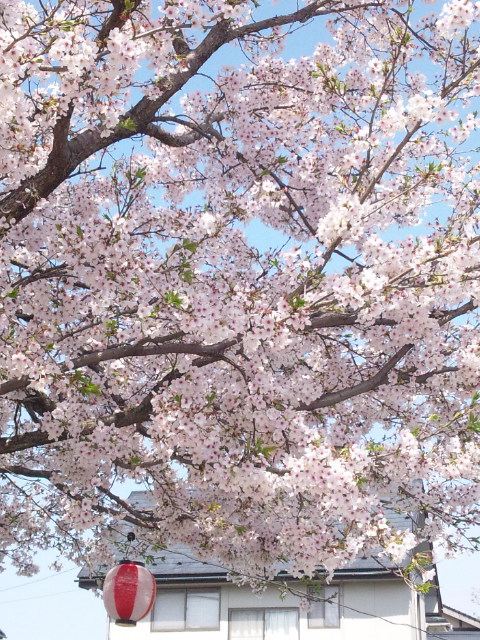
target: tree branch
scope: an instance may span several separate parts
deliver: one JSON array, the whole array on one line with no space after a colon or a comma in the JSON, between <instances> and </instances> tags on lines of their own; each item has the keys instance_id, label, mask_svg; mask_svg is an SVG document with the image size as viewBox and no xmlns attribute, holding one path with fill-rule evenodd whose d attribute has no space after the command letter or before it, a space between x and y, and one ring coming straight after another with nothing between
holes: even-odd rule
<instances>
[{"instance_id":1,"label":"tree branch","mask_svg":"<svg viewBox=\"0 0 480 640\"><path fill-rule=\"evenodd\" d=\"M137 9L140 4L141 0L134 0L133 6L127 10L125 6L124 0L110 0L113 6L113 10L108 17L103 23L99 33L96 39L100 46L105 45L109 35L113 29L121 29L126 23L133 12Z\"/></svg>"},{"instance_id":2,"label":"tree branch","mask_svg":"<svg viewBox=\"0 0 480 640\"><path fill-rule=\"evenodd\" d=\"M272 28L297 23L303 23L313 18L342 11L352 11L364 8L377 7L381 7L383 3L377 2L371 2L361 3L354 6L340 7L342 3L338 2L329 2L329 0L318 0L307 6L292 13L273 17L239 27L235 29L231 30L231 39L237 39ZM328 9L321 10L327 5L330 5Z\"/></svg>"},{"instance_id":3,"label":"tree branch","mask_svg":"<svg viewBox=\"0 0 480 640\"><path fill-rule=\"evenodd\" d=\"M158 382L137 406L103 417L102 422L108 426L113 424L118 428L142 423L149 419L153 408L151 402L155 393L174 380L181 378L183 374L174 368ZM36 431L0 438L0 455L17 452L47 445L59 443L72 438L70 432L66 429L57 437L51 438L47 432L40 429ZM221 360L221 356L210 356L206 358L197 358L191 364L196 367L203 367ZM96 426L92 421L92 425L86 426L82 431L80 436L90 435Z\"/></svg>"},{"instance_id":4,"label":"tree branch","mask_svg":"<svg viewBox=\"0 0 480 640\"><path fill-rule=\"evenodd\" d=\"M73 360L73 370L85 366L92 366L104 361L115 360L131 357L140 357L156 355L187 354L202 356L216 356L221 355L224 351L238 343L237 339L210 345L204 345L192 343L173 343L145 345L141 344L128 345L107 349L97 352L85 354Z\"/></svg>"},{"instance_id":5,"label":"tree branch","mask_svg":"<svg viewBox=\"0 0 480 640\"><path fill-rule=\"evenodd\" d=\"M314 17L340 11L338 7L341 3L334 3L328 8L321 10L328 4L327 0L322 0L289 14L271 17L261 21L231 29L229 21L220 21L213 26L199 45L188 54L185 65L176 73L169 76L168 83L159 97L153 100L146 96L126 112L110 135L103 137L100 131L89 129L77 134L65 145L65 141L71 114L60 118L54 128L54 146L45 167L35 175L24 180L19 187L4 196L0 203L0 214L8 223L13 221L18 222L28 216L40 199L48 197L84 161L97 152L141 132L151 123L158 109L169 101L197 72L210 57L223 45L233 40L277 26L304 22ZM126 17L121 10L123 3L119 0L114 3L114 10L101 29L99 36L100 40L107 36L111 29L119 26ZM377 3L366 3L355 7L343 7L342 11L381 5ZM133 127L125 128L121 123L127 120L133 122Z\"/></svg>"},{"instance_id":6,"label":"tree branch","mask_svg":"<svg viewBox=\"0 0 480 640\"><path fill-rule=\"evenodd\" d=\"M139 132L150 136L158 140L168 146L178 148L188 146L202 138L211 136L206 128L202 130L202 125L199 125L198 130L187 134L179 135L168 132L157 125L150 123L143 127L139 128Z\"/></svg>"},{"instance_id":7,"label":"tree branch","mask_svg":"<svg viewBox=\"0 0 480 640\"><path fill-rule=\"evenodd\" d=\"M355 385L337 391L324 394L321 397L309 404L301 403L297 409L304 411L313 411L322 408L329 407L359 395L376 389L387 382L388 376L390 372L398 363L414 346L413 344L406 344L401 348L379 369L375 375Z\"/></svg>"},{"instance_id":8,"label":"tree branch","mask_svg":"<svg viewBox=\"0 0 480 640\"><path fill-rule=\"evenodd\" d=\"M0 467L0 474L8 474L21 475L25 477L32 478L37 478L50 479L53 473L54 472L46 470L40 469L30 469L26 467L19 465L9 465L4 467Z\"/></svg>"}]
</instances>

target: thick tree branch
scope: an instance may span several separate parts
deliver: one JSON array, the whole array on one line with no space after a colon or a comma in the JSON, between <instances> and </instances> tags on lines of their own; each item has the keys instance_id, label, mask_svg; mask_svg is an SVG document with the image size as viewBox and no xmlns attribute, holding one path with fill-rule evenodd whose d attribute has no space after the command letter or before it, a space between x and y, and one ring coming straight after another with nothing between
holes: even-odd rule
<instances>
[{"instance_id":1,"label":"thick tree branch","mask_svg":"<svg viewBox=\"0 0 480 640\"><path fill-rule=\"evenodd\" d=\"M212 345L204 345L192 343L169 343L163 344L141 345L136 344L110 348L98 352L85 354L73 360L73 368L76 369L82 367L95 365L105 361L115 360L123 358L134 357L142 357L156 355L183 354L188 354L202 356L217 356L221 354L229 348L237 344L238 340L232 340Z\"/></svg>"},{"instance_id":2,"label":"thick tree branch","mask_svg":"<svg viewBox=\"0 0 480 640\"><path fill-rule=\"evenodd\" d=\"M24 389L28 387L31 381L28 376L23 376L10 379L10 380L0 384L0 396L5 395L12 392Z\"/></svg>"},{"instance_id":3,"label":"thick tree branch","mask_svg":"<svg viewBox=\"0 0 480 640\"><path fill-rule=\"evenodd\" d=\"M150 123L143 127L139 128L139 132L145 134L158 140L167 146L178 148L188 146L204 137L209 137L207 129L202 129L201 125L198 127L201 131L196 131L186 134L181 135L177 134L173 134L158 126Z\"/></svg>"},{"instance_id":4,"label":"thick tree branch","mask_svg":"<svg viewBox=\"0 0 480 640\"><path fill-rule=\"evenodd\" d=\"M239 343L241 338L210 345L204 345L192 343L166 343L161 339L149 341L155 344L145 344L145 340L132 345L125 345L79 356L73 360L73 369L87 366L91 367L103 362L122 358L177 354L189 354L217 360L226 350ZM346 326L352 326L358 323L358 312L350 313L327 313L319 315L312 315L310 325L311 329L330 328ZM474 311L478 306L471 300L453 310L434 310L430 315L439 321L439 325L443 326L452 320L466 313ZM0 396L27 388L31 382L27 375L3 382L0 386ZM386 318L378 318L372 323L376 326L395 326L397 321Z\"/></svg>"},{"instance_id":5,"label":"thick tree branch","mask_svg":"<svg viewBox=\"0 0 480 640\"><path fill-rule=\"evenodd\" d=\"M314 329L323 328L330 328L346 326L352 326L358 323L358 313L324 313L320 315L316 315L311 318L310 326ZM397 321L385 318L378 318L372 323L376 326L396 326Z\"/></svg>"},{"instance_id":6,"label":"thick tree branch","mask_svg":"<svg viewBox=\"0 0 480 640\"><path fill-rule=\"evenodd\" d=\"M134 0L133 5L127 10L125 0L111 0L111 4L113 5L113 9L105 21L104 21L96 39L100 46L105 45L107 39L113 29L121 29L125 24L127 22L133 11L137 9L140 4L141 0Z\"/></svg>"},{"instance_id":7,"label":"thick tree branch","mask_svg":"<svg viewBox=\"0 0 480 640\"><path fill-rule=\"evenodd\" d=\"M178 72L169 77L168 83L160 97L153 100L145 96L121 118L118 125L109 136L103 137L100 131L88 129L76 135L65 146L65 140L71 113L59 119L54 128L54 146L45 167L34 176L23 181L20 187L5 195L0 202L0 214L7 222L23 220L33 209L39 200L47 197L84 161L95 153L144 130L153 120L158 109L169 101L197 72L203 65L222 45L249 34L256 33L278 26L305 22L311 18L338 11L338 3L324 9L328 4L327 0L322 0L289 14L268 18L264 20L237 28L231 28L228 21L219 22L211 29L201 43L187 56L186 63ZM118 26L125 17L121 10L122 2L119 0L114 3L114 10L99 34L100 39L104 38L113 27ZM133 122L135 126L126 128L121 124L126 120ZM378 3L368 3L358 7L378 6Z\"/></svg>"},{"instance_id":8,"label":"thick tree branch","mask_svg":"<svg viewBox=\"0 0 480 640\"><path fill-rule=\"evenodd\" d=\"M248 35L276 27L283 26L290 24L303 23L313 18L338 12L353 11L360 9L383 6L378 2L373 2L361 3L354 6L344 7L339 8L342 3L338 2L330 2L326 0L313 2L307 6L292 13L268 18L254 23L241 26L236 28L231 31L231 39L240 39Z\"/></svg>"},{"instance_id":9,"label":"thick tree branch","mask_svg":"<svg viewBox=\"0 0 480 640\"><path fill-rule=\"evenodd\" d=\"M375 375L355 385L337 391L324 394L319 398L311 403L306 404L302 402L297 409L304 411L314 411L321 408L329 407L354 397L374 390L387 382L389 374L392 370L414 346L413 344L406 344L401 348L379 369Z\"/></svg>"},{"instance_id":10,"label":"thick tree branch","mask_svg":"<svg viewBox=\"0 0 480 640\"><path fill-rule=\"evenodd\" d=\"M45 479L50 479L54 472L48 470L40 469L30 469L22 465L7 465L9 466L0 467L0 474L10 474L19 475L30 478Z\"/></svg>"},{"instance_id":11,"label":"thick tree branch","mask_svg":"<svg viewBox=\"0 0 480 640\"><path fill-rule=\"evenodd\" d=\"M88 353L73 359L73 367L65 371L74 370L83 367L93 367L103 362L125 358L161 355L188 354L216 359L240 341L236 340L225 341L211 345L204 345L193 343L164 343L160 338L157 343L155 339L151 339L147 345L143 339L139 344L116 346L96 352ZM31 382L28 376L21 376L0 384L0 396L27 388Z\"/></svg>"},{"instance_id":12,"label":"thick tree branch","mask_svg":"<svg viewBox=\"0 0 480 640\"><path fill-rule=\"evenodd\" d=\"M456 309L436 312L440 315L432 314L432 317L439 317L439 323L441 327L446 324L452 320L459 317L464 314L472 312L478 308L472 299L471 299Z\"/></svg>"},{"instance_id":13,"label":"thick tree branch","mask_svg":"<svg viewBox=\"0 0 480 640\"><path fill-rule=\"evenodd\" d=\"M46 197L67 178L71 170L71 155L67 139L71 119L73 112L73 104L70 104L66 113L60 116L53 128L53 145L46 164L35 176L25 179L18 188L10 192L0 200L0 217L4 218L7 225L0 231L0 235L7 231L11 222L18 222L27 216L33 209L41 198Z\"/></svg>"},{"instance_id":14,"label":"thick tree branch","mask_svg":"<svg viewBox=\"0 0 480 640\"><path fill-rule=\"evenodd\" d=\"M458 366L447 366L442 368L433 370L413 377L417 384L424 384L430 378L435 376L458 371ZM410 381L412 376L408 373L400 372L399 376L400 380Z\"/></svg>"},{"instance_id":15,"label":"thick tree branch","mask_svg":"<svg viewBox=\"0 0 480 640\"><path fill-rule=\"evenodd\" d=\"M101 421L107 425L114 425L118 428L134 425L138 425L150 419L153 407L151 403L154 396L162 387L167 385L174 380L181 378L183 374L174 368L158 382L137 406L105 416ZM66 429L57 437L51 438L47 432L40 429L39 430L8 437L0 437L0 455L26 450L42 446L59 443L72 438L70 432ZM222 357L213 355L206 358L196 358L192 364L196 367L203 367L219 361ZM82 429L81 436L88 436L95 428L95 422Z\"/></svg>"}]
</instances>

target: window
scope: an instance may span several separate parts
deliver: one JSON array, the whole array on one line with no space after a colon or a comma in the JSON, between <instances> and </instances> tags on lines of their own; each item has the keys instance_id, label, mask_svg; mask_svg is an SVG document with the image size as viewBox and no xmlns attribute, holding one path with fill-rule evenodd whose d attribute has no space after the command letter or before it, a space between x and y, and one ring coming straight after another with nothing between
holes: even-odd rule
<instances>
[{"instance_id":1,"label":"window","mask_svg":"<svg viewBox=\"0 0 480 640\"><path fill-rule=\"evenodd\" d=\"M309 591L309 595L314 598L310 603L310 608L308 614L308 624L309 628L331 628L340 626L340 585L326 585L319 588L313 588Z\"/></svg>"},{"instance_id":2,"label":"window","mask_svg":"<svg viewBox=\"0 0 480 640\"><path fill-rule=\"evenodd\" d=\"M152 631L177 631L203 629L219 629L219 614L220 594L219 590L211 589L184 589L182 590L158 590L152 616Z\"/></svg>"},{"instance_id":3,"label":"window","mask_svg":"<svg viewBox=\"0 0 480 640\"><path fill-rule=\"evenodd\" d=\"M273 608L271 609L234 609L230 610L229 624L229 640L298 640L298 609L289 609Z\"/></svg>"}]
</instances>

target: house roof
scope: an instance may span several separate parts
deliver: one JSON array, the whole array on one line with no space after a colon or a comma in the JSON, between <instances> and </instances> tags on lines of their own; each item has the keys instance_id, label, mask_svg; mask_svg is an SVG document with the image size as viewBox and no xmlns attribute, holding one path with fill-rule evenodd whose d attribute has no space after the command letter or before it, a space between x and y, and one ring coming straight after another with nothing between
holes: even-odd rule
<instances>
[{"instance_id":1,"label":"house roof","mask_svg":"<svg viewBox=\"0 0 480 640\"><path fill-rule=\"evenodd\" d=\"M467 624L480 630L480 620L470 615L460 611L454 608L443 604L442 609L443 614L449 616Z\"/></svg>"},{"instance_id":2,"label":"house roof","mask_svg":"<svg viewBox=\"0 0 480 640\"><path fill-rule=\"evenodd\" d=\"M436 632L431 634L427 633L426 640L480 640L480 631L473 630L473 631L466 630L461 631Z\"/></svg>"},{"instance_id":3,"label":"house roof","mask_svg":"<svg viewBox=\"0 0 480 640\"><path fill-rule=\"evenodd\" d=\"M157 584L176 584L226 582L229 570L223 566L219 560L213 558L208 561L196 558L192 549L185 545L176 544L174 548L147 553L154 560L148 567L155 577ZM398 565L393 563L386 558L380 560L373 557L359 557L343 568L335 571L335 578L346 578L350 579L391 577L394 569L398 569ZM93 588L97 586L97 578L103 577L108 569L107 565L99 566L97 575L92 576L86 568L82 569L78 576L79 580L79 586L83 588ZM387 517L396 529L411 529L413 525L413 519L404 514L399 514L392 511ZM143 491L135 491L130 494L129 502L137 508L148 510L151 506L148 493ZM288 564L284 563L284 569L279 569L278 578L282 580L288 580L293 579L289 572ZM130 554L132 560L141 560L141 557L134 557Z\"/></svg>"}]
</instances>

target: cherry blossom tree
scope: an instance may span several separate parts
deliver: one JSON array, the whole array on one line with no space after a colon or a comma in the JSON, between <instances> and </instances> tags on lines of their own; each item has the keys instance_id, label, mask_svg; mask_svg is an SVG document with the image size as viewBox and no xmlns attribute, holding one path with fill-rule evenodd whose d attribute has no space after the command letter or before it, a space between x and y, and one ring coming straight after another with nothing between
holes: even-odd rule
<instances>
[{"instance_id":1,"label":"cherry blossom tree","mask_svg":"<svg viewBox=\"0 0 480 640\"><path fill-rule=\"evenodd\" d=\"M248 0L40 0L33 2L0 2L1 91L0 154L1 315L0 558L9 559L25 574L34 571L34 552L51 547L81 562L108 557L122 518L150 545L189 544L197 554L215 555L239 572L272 574L276 560L288 557L294 574L343 565L361 553L400 559L420 541L441 541L453 550L476 543L467 530L478 519L480 334L477 307L480 294L478 97L480 90L480 2L452 0L432 8L416 0L316 0L275 2ZM392 512L427 514L422 530L397 531L387 515ZM151 491L152 509L144 510L125 500L126 480ZM302 53L289 60L291 41Z\"/></svg>"}]
</instances>

